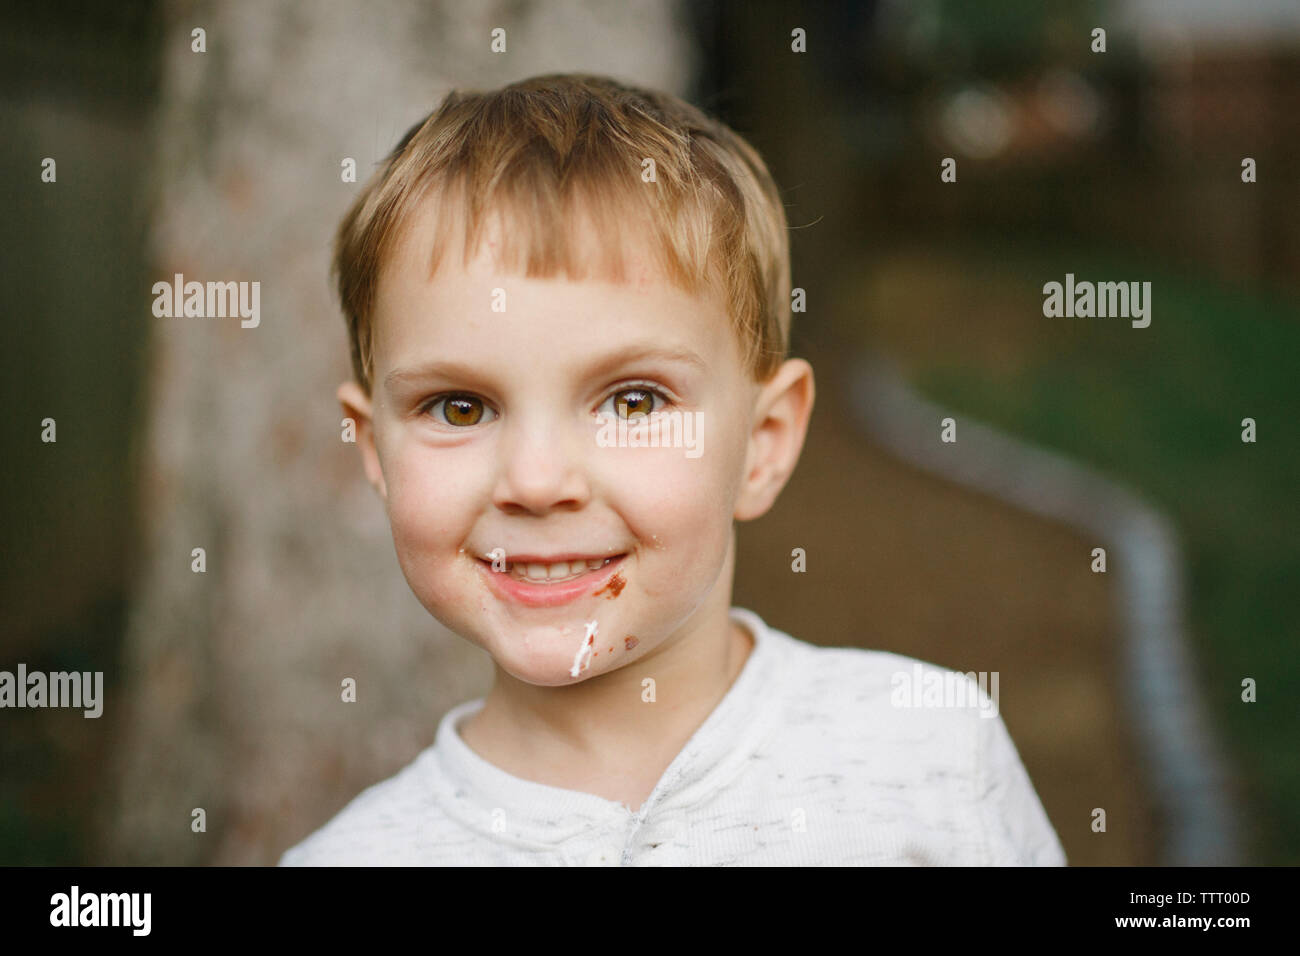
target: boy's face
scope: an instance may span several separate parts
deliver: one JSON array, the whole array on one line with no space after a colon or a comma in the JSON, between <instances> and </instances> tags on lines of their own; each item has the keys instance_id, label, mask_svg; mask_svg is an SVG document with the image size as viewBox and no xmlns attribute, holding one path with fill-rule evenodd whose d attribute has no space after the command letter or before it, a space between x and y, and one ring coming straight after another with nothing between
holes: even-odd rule
<instances>
[{"instance_id":1,"label":"boy's face","mask_svg":"<svg viewBox=\"0 0 1300 956\"><path fill-rule=\"evenodd\" d=\"M733 517L761 513L771 501L745 501L753 419L762 388L749 379L720 298L693 298L657 275L644 258L631 260L628 284L529 278L498 272L490 253L496 242L492 231L467 269L449 252L435 278L428 275L427 230L415 229L396 247L378 287L373 327L373 390L369 404L354 385L339 392L362 416L359 438L370 479L384 499L400 564L417 598L443 624L482 647L514 678L542 687L569 684L612 670L653 650L689 622L715 587L731 589L720 573L728 560ZM683 447L606 447L597 439L614 416L654 411L693 415L696 451ZM566 558L596 562L612 556L617 560L564 581L523 582L524 566ZM511 573L493 570L493 553L515 566ZM582 651L592 621L597 624L590 651Z\"/></svg>"}]
</instances>

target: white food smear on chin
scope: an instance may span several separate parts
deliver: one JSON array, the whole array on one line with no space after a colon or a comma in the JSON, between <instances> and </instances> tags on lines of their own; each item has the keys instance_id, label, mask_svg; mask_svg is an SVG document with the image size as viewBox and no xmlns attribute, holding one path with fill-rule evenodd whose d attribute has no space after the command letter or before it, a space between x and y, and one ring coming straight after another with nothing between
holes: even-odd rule
<instances>
[{"instance_id":1,"label":"white food smear on chin","mask_svg":"<svg viewBox=\"0 0 1300 956\"><path fill-rule=\"evenodd\" d=\"M573 664L570 670L570 676L577 677L581 671L586 669L589 665L595 636L597 631L597 621L586 622L587 633L582 643L575 655Z\"/></svg>"}]
</instances>

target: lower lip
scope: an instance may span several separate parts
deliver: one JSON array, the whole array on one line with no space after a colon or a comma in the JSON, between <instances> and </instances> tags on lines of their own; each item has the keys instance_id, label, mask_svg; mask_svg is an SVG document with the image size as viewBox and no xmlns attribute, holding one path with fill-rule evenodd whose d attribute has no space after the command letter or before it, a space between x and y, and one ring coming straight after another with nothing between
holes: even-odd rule
<instances>
[{"instance_id":1,"label":"lower lip","mask_svg":"<svg viewBox=\"0 0 1300 956\"><path fill-rule=\"evenodd\" d=\"M491 563L476 559L483 574L487 576L489 585L499 598L533 607L548 607L566 604L589 592L604 585L621 565L626 555L622 555L597 569L588 571L570 580L553 584L528 582L517 579L511 573L492 570Z\"/></svg>"}]
</instances>

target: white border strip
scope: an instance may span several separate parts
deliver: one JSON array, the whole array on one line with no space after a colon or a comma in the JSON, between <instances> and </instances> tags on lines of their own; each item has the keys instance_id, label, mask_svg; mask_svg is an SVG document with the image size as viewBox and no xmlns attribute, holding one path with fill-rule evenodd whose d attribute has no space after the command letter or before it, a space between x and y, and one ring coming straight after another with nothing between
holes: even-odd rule
<instances>
[{"instance_id":1,"label":"white border strip","mask_svg":"<svg viewBox=\"0 0 1300 956\"><path fill-rule=\"evenodd\" d=\"M1024 443L960 413L946 411L914 392L894 366L877 357L861 357L852 369L850 387L854 416L869 435L899 457L923 469L1037 515L1077 527L1108 547L1108 568L1118 576L1128 679L1124 692L1138 729L1139 744L1153 784L1164 827L1162 855L1167 865L1241 865L1238 829L1226 767L1199 701L1198 686L1184 636L1182 562L1175 532L1161 514L1117 483L1064 456ZM949 416L958 421L957 443L940 442L940 421Z\"/></svg>"}]
</instances>

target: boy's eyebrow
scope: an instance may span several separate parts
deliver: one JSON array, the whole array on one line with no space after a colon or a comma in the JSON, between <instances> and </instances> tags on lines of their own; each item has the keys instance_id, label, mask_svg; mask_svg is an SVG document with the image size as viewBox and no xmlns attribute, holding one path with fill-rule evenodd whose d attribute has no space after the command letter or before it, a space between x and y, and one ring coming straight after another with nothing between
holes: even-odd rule
<instances>
[{"instance_id":1,"label":"boy's eyebrow","mask_svg":"<svg viewBox=\"0 0 1300 956\"><path fill-rule=\"evenodd\" d=\"M637 360L657 360L683 363L693 365L701 371L708 371L708 365L696 352L684 347L668 347L634 343L598 359L587 369L587 376L598 374Z\"/></svg>"},{"instance_id":2,"label":"boy's eyebrow","mask_svg":"<svg viewBox=\"0 0 1300 956\"><path fill-rule=\"evenodd\" d=\"M588 376L598 375L633 361L642 360L656 360L685 363L694 366L702 371L707 371L708 366L704 359L692 350L685 348L633 344L601 357L592 363L584 373ZM477 379L483 374L480 368L454 361L435 361L422 365L394 369L385 376L384 385L387 390L404 382L436 377L459 379Z\"/></svg>"},{"instance_id":3,"label":"boy's eyebrow","mask_svg":"<svg viewBox=\"0 0 1300 956\"><path fill-rule=\"evenodd\" d=\"M434 361L422 365L396 368L387 374L384 379L384 389L391 390L394 386L409 382L417 382L431 378L445 378L465 380L478 379L480 372L472 366L454 361Z\"/></svg>"}]
</instances>

